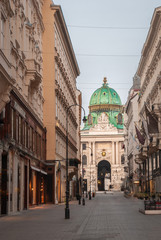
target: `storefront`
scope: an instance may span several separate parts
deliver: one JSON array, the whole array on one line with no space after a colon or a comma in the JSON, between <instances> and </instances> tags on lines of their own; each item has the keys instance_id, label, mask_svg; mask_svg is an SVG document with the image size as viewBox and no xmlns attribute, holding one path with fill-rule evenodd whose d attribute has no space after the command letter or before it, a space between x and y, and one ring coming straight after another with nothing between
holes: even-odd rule
<instances>
[{"instance_id":1,"label":"storefront","mask_svg":"<svg viewBox=\"0 0 161 240\"><path fill-rule=\"evenodd\" d=\"M23 100L16 91L12 91L11 94L10 101L3 110L4 124L0 126L0 174L1 178L0 185L0 214L8 214L30 208L29 205L45 203L45 183L47 174L45 161L46 153L46 131L41 122L35 115L31 108Z\"/></svg>"}]
</instances>

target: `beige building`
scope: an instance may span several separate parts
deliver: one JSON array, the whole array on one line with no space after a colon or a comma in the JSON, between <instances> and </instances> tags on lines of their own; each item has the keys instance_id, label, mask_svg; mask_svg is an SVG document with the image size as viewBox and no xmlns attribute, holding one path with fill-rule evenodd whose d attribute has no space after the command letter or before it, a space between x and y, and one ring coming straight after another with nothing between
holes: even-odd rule
<instances>
[{"instance_id":1,"label":"beige building","mask_svg":"<svg viewBox=\"0 0 161 240\"><path fill-rule=\"evenodd\" d=\"M138 112L138 101L140 90L140 79L136 74L133 79L133 85L129 91L128 98L125 107L125 112L127 116L127 121L125 122L126 132L125 144L126 148L126 156L125 158L128 163L129 173L126 186L131 192L135 192L135 193L140 191L140 165L135 161L136 157L136 156L139 152L139 142L136 136L135 124L138 124L139 119Z\"/></svg>"},{"instance_id":2,"label":"beige building","mask_svg":"<svg viewBox=\"0 0 161 240\"><path fill-rule=\"evenodd\" d=\"M145 42L142 50L142 54L137 71L137 75L140 77L141 83L141 87L140 96L138 100L138 107L140 123L140 128L141 126L143 117L146 118L146 112L145 105L147 108L155 123L150 125L149 132L149 140L147 136L144 145L140 145L140 153L137 157L137 161L141 161L140 162L142 169L142 191L161 193L161 146L160 141L161 135L161 92L160 88L161 84L161 6L155 9L151 22L150 28ZM150 121L147 122L150 124Z\"/></svg>"},{"instance_id":3,"label":"beige building","mask_svg":"<svg viewBox=\"0 0 161 240\"><path fill-rule=\"evenodd\" d=\"M44 99L42 95L42 35L44 31L44 27L41 10L43 1L34 1L30 0L22 1L7 1L0 1L0 54L0 115L1 119L0 132L0 214L9 214L26 209L31 205L45 202L45 188L44 183L46 175L45 156L46 131L43 126L43 105Z\"/></svg>"},{"instance_id":4,"label":"beige building","mask_svg":"<svg viewBox=\"0 0 161 240\"><path fill-rule=\"evenodd\" d=\"M84 184L84 190L88 192L103 191L112 189L115 190L121 190L122 185L125 178L125 173L124 169L125 165L124 152L124 138L123 115L122 113L123 109L120 98L116 91L108 86L106 78L104 78L104 82L102 86L93 93L90 99L88 120L87 122L81 131L82 157L83 170Z\"/></svg>"},{"instance_id":5,"label":"beige building","mask_svg":"<svg viewBox=\"0 0 161 240\"><path fill-rule=\"evenodd\" d=\"M55 174L53 181L53 187L52 187L55 200L55 203L65 201L66 181L66 129L68 123L68 144L69 170L70 192L71 199L76 196L76 182L78 182L78 163L80 162L79 151L79 138L78 140L80 117L80 108L75 104L81 104L81 93L77 92L76 83L76 79L80 72L70 38L62 12L61 7L53 4L51 0L45 0L43 7L43 18L45 27L45 31L43 37L43 74L44 82L43 95L45 99L44 106L44 124L47 129L47 161L50 166L48 171ZM68 111L68 117L66 116Z\"/></svg>"}]
</instances>

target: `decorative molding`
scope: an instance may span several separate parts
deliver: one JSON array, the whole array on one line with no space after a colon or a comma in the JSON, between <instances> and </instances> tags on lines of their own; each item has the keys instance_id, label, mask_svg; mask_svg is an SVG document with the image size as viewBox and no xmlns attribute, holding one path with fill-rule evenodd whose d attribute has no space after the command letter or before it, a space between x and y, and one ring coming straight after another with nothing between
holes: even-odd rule
<instances>
[{"instance_id":1,"label":"decorative molding","mask_svg":"<svg viewBox=\"0 0 161 240\"><path fill-rule=\"evenodd\" d=\"M11 6L10 1L11 0L1 0L2 4L5 8L5 11L8 13L6 14L10 16L8 17L13 17L14 15L14 13Z\"/></svg>"},{"instance_id":2,"label":"decorative molding","mask_svg":"<svg viewBox=\"0 0 161 240\"><path fill-rule=\"evenodd\" d=\"M151 64L150 64L146 73L146 75L143 83L141 89L140 93L140 97L141 99L150 81L151 80L158 65L158 63L161 58L161 36L160 39L156 48L156 50L151 62Z\"/></svg>"},{"instance_id":3,"label":"decorative molding","mask_svg":"<svg viewBox=\"0 0 161 240\"><path fill-rule=\"evenodd\" d=\"M150 108L152 107L150 106L154 103L156 103L155 99L156 100L159 93L159 91L161 88L161 72L160 72L157 77L154 85L152 89L151 90L151 91L147 97L146 102L147 106ZM144 114L144 104L139 114L140 116ZM158 100L157 101L158 103Z\"/></svg>"},{"instance_id":4,"label":"decorative molding","mask_svg":"<svg viewBox=\"0 0 161 240\"><path fill-rule=\"evenodd\" d=\"M107 114L103 112L99 117L98 119L98 123L91 128L91 131L96 131L94 130L98 131L113 132L118 132L116 127L115 127L111 124L110 124L108 115Z\"/></svg>"},{"instance_id":5,"label":"decorative molding","mask_svg":"<svg viewBox=\"0 0 161 240\"><path fill-rule=\"evenodd\" d=\"M60 57L58 53L56 48L55 47L56 53L55 59L60 71L61 72L65 82L74 101L76 104L76 97L75 92L74 92L70 81L67 73ZM58 82L57 83L58 85Z\"/></svg>"},{"instance_id":6,"label":"decorative molding","mask_svg":"<svg viewBox=\"0 0 161 240\"><path fill-rule=\"evenodd\" d=\"M100 149L96 150L96 157L99 161L101 159L102 160L106 160L110 162L111 164L112 154L112 150L104 149ZM106 153L104 155L101 153Z\"/></svg>"}]
</instances>

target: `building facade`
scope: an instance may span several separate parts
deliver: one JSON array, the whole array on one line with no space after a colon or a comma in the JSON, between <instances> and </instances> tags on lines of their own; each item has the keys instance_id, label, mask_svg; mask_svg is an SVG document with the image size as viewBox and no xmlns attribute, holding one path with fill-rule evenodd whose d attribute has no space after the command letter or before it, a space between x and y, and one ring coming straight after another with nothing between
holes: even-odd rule
<instances>
[{"instance_id":1,"label":"building facade","mask_svg":"<svg viewBox=\"0 0 161 240\"><path fill-rule=\"evenodd\" d=\"M136 157L136 161L140 164L141 168L141 186L143 192L148 192L149 195L157 194L161 194L161 146L160 142L161 122L161 111L160 107L161 99L161 93L160 89L161 79L161 71L160 73L161 65L161 7L155 9L151 22L150 28L145 42L142 50L142 54L137 71L137 75L140 77L141 85L140 90L140 94L138 100L139 125L140 130L145 118L147 124L147 128L144 127L145 133L141 135L143 135L145 139L145 142L140 141L139 153Z\"/></svg>"},{"instance_id":2,"label":"building facade","mask_svg":"<svg viewBox=\"0 0 161 240\"><path fill-rule=\"evenodd\" d=\"M69 167L70 197L72 198L76 196L76 183L78 180L78 165L80 161L78 152L79 146L78 133L79 135L80 111L79 106L75 106L81 103L78 96L80 92L77 96L76 79L80 72L67 28L61 8L62 7L55 5L52 1L48 0L44 1L43 10L43 15L45 30L43 37L43 67L44 71L43 75L44 79L44 86L43 91L45 100L44 105L44 124L47 129L47 161L50 166L49 169L55 172L55 179L53 182L53 188L55 203L64 202L65 200L66 184L66 137L68 131L68 147Z\"/></svg>"},{"instance_id":3,"label":"building facade","mask_svg":"<svg viewBox=\"0 0 161 240\"><path fill-rule=\"evenodd\" d=\"M0 93L0 115L1 119L0 132L0 214L10 214L24 209L28 209L29 205L45 203L45 179L47 174L45 162L46 156L46 131L43 125L43 105L44 99L42 93L42 35L44 31L44 27L41 10L43 1L7 1L0 1L0 11L1 19L0 30L1 34L0 51L0 82L3 92Z\"/></svg>"},{"instance_id":4,"label":"building facade","mask_svg":"<svg viewBox=\"0 0 161 240\"><path fill-rule=\"evenodd\" d=\"M123 107L120 98L116 91L108 86L106 78L104 78L103 86L96 90L92 95L90 100L89 109L89 114L87 118L87 122L81 132L82 156L82 165L84 180L84 190L88 192L103 191L112 189L115 190L121 190L125 176L124 165L125 167L124 148L123 146L124 140L123 113L122 115Z\"/></svg>"},{"instance_id":5,"label":"building facade","mask_svg":"<svg viewBox=\"0 0 161 240\"><path fill-rule=\"evenodd\" d=\"M139 119L138 112L138 101L140 90L140 80L139 78L136 74L133 79L133 85L129 91L128 98L125 107L125 112L127 115L127 120L125 124L126 128L126 149L126 160L128 163L129 174L127 179L127 183L126 187L132 192L136 193L140 191L140 165L135 161L136 157L136 156L139 152L139 142L136 136L135 124L138 124Z\"/></svg>"}]
</instances>

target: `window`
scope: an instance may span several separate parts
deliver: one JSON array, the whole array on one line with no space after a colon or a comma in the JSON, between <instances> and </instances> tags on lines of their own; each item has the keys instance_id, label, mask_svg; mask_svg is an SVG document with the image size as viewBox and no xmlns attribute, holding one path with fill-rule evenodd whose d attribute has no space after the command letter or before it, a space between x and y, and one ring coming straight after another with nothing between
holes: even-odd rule
<instances>
[{"instance_id":1,"label":"window","mask_svg":"<svg viewBox=\"0 0 161 240\"><path fill-rule=\"evenodd\" d=\"M22 144L22 119L20 115L19 118L19 143Z\"/></svg>"},{"instance_id":2,"label":"window","mask_svg":"<svg viewBox=\"0 0 161 240\"><path fill-rule=\"evenodd\" d=\"M33 152L33 130L31 126L30 129L30 148Z\"/></svg>"},{"instance_id":3,"label":"window","mask_svg":"<svg viewBox=\"0 0 161 240\"><path fill-rule=\"evenodd\" d=\"M117 121L118 119L118 124L122 124L122 114L120 112L118 115Z\"/></svg>"},{"instance_id":4,"label":"window","mask_svg":"<svg viewBox=\"0 0 161 240\"><path fill-rule=\"evenodd\" d=\"M88 156L84 155L82 157L82 163L83 165L87 165L87 157Z\"/></svg>"},{"instance_id":5,"label":"window","mask_svg":"<svg viewBox=\"0 0 161 240\"><path fill-rule=\"evenodd\" d=\"M5 39L5 19L3 15L1 13L1 27L0 25L1 29L1 49L5 48L4 47Z\"/></svg>"},{"instance_id":6,"label":"window","mask_svg":"<svg viewBox=\"0 0 161 240\"><path fill-rule=\"evenodd\" d=\"M18 143L19 135L19 119L17 115L16 116L16 140Z\"/></svg>"},{"instance_id":7,"label":"window","mask_svg":"<svg viewBox=\"0 0 161 240\"><path fill-rule=\"evenodd\" d=\"M21 123L22 124L21 129L21 144L24 145L25 145L25 123L23 117Z\"/></svg>"},{"instance_id":8,"label":"window","mask_svg":"<svg viewBox=\"0 0 161 240\"><path fill-rule=\"evenodd\" d=\"M24 140L25 147L27 147L27 123L25 121L24 125L25 123L24 132L25 130L24 138L25 142Z\"/></svg>"},{"instance_id":9,"label":"window","mask_svg":"<svg viewBox=\"0 0 161 240\"><path fill-rule=\"evenodd\" d=\"M123 155L121 155L121 164L124 164L125 162L125 156Z\"/></svg>"}]
</instances>

